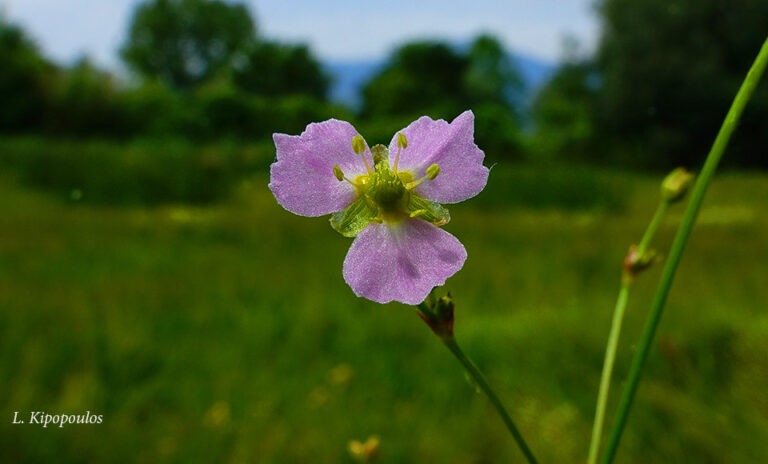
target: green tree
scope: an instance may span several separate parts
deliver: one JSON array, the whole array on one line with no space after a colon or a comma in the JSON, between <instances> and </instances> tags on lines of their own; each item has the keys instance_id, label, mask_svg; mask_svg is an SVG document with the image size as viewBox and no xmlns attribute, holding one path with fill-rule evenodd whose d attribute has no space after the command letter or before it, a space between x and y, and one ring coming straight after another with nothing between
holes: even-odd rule
<instances>
[{"instance_id":1,"label":"green tree","mask_svg":"<svg viewBox=\"0 0 768 464\"><path fill-rule=\"evenodd\" d=\"M469 99L473 104L484 103L501 103L513 109L518 109L522 104L522 99L524 91L524 83L510 56L497 39L489 35L481 35L475 39L471 45L467 55L468 65L464 75L464 83Z\"/></svg>"},{"instance_id":2,"label":"green tree","mask_svg":"<svg viewBox=\"0 0 768 464\"><path fill-rule=\"evenodd\" d=\"M233 74L234 83L244 91L260 95L271 96L305 95L325 100L330 80L323 70L320 63L312 55L308 47L304 45L291 45L272 42L260 42L253 45L241 62L236 64Z\"/></svg>"},{"instance_id":3,"label":"green tree","mask_svg":"<svg viewBox=\"0 0 768 464\"><path fill-rule=\"evenodd\" d=\"M126 123L124 102L112 75L99 69L87 58L81 58L73 67L59 71L51 96L50 109L46 123L46 130L54 133L81 136L125 136L130 130Z\"/></svg>"},{"instance_id":4,"label":"green tree","mask_svg":"<svg viewBox=\"0 0 768 464\"><path fill-rule=\"evenodd\" d=\"M768 3L764 0L648 0L640 2L631 0L603 0L599 7L604 26L597 56L598 67L602 81L600 115L601 132L615 140L618 153L633 153L638 164L660 167L675 165L695 165L705 154L745 74L766 36L768 21ZM768 167L768 86L763 85L752 100L726 161Z\"/></svg>"},{"instance_id":5,"label":"green tree","mask_svg":"<svg viewBox=\"0 0 768 464\"><path fill-rule=\"evenodd\" d=\"M414 118L425 114L435 118L451 119L467 109L472 109L476 117L476 138L491 156L514 157L520 154L519 143L520 139L519 120L517 110L523 86L522 81L507 53L495 38L484 35L478 37L464 52L440 42L418 42L406 44L394 52L386 66L363 87L363 116L369 119L375 119L382 129L397 130Z\"/></svg>"},{"instance_id":6,"label":"green tree","mask_svg":"<svg viewBox=\"0 0 768 464\"><path fill-rule=\"evenodd\" d=\"M495 37L488 35L480 35L472 42L466 55L467 65L463 75L463 81L469 107L473 108L476 118L476 136L478 143L489 155L491 159L506 159L520 157L521 153L520 112L523 104L524 82L509 54Z\"/></svg>"},{"instance_id":7,"label":"green tree","mask_svg":"<svg viewBox=\"0 0 768 464\"><path fill-rule=\"evenodd\" d=\"M0 132L34 131L39 129L47 112L50 95L51 76L55 67L43 58L34 44L26 35L22 29L8 22L0 14L0 103Z\"/></svg>"},{"instance_id":8,"label":"green tree","mask_svg":"<svg viewBox=\"0 0 768 464\"><path fill-rule=\"evenodd\" d=\"M430 112L433 116L445 117L454 116L467 107L468 97L464 83L464 74L468 67L468 59L445 44L437 42L418 42L407 44L395 51L391 57L389 63L363 87L363 114L367 116L408 116Z\"/></svg>"},{"instance_id":9,"label":"green tree","mask_svg":"<svg viewBox=\"0 0 768 464\"><path fill-rule=\"evenodd\" d=\"M593 59L585 56L579 50L578 43L572 39L567 39L564 44L565 57L553 75L537 93L531 107L531 114L534 126L532 141L532 155L541 160L585 160L596 161L601 159L603 153L599 144L596 129L596 111L600 80Z\"/></svg>"},{"instance_id":10,"label":"green tree","mask_svg":"<svg viewBox=\"0 0 768 464\"><path fill-rule=\"evenodd\" d=\"M150 0L137 7L131 22L127 40L120 52L127 66L144 78L155 78L176 89L188 89L197 86L221 73L228 72L233 62L243 59L243 55L256 40L255 24L246 6L242 4L230 4L220 0Z\"/></svg>"}]
</instances>

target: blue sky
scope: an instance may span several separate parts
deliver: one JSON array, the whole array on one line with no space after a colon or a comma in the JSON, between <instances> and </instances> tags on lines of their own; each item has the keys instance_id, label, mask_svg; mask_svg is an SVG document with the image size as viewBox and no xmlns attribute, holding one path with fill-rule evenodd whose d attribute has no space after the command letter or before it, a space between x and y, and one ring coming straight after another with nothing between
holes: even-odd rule
<instances>
[{"instance_id":1,"label":"blue sky","mask_svg":"<svg viewBox=\"0 0 768 464\"><path fill-rule=\"evenodd\" d=\"M598 23L592 8L593 0L476 0L466 1L436 0L249 0L246 1L255 17L261 35L269 39L308 43L316 55L323 59L338 60L380 58L405 41L421 38L434 38L459 41L469 39L482 32L490 33L501 39L508 49L555 62L561 55L563 38L569 36L578 39L585 50L593 49L599 34ZM87 53L101 66L112 68L118 67L117 51L124 39L131 13L140 0L0 0L0 12L12 21L21 25L35 39L46 55L60 63L67 63Z\"/></svg>"}]
</instances>

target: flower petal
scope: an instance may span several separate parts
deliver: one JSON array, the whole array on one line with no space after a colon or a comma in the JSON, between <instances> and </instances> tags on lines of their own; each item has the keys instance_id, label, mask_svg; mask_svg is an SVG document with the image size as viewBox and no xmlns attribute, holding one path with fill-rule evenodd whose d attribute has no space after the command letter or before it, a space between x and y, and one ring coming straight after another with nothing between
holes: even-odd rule
<instances>
[{"instance_id":1,"label":"flower petal","mask_svg":"<svg viewBox=\"0 0 768 464\"><path fill-rule=\"evenodd\" d=\"M461 269L467 257L466 249L453 235L429 223L419 219L409 219L396 224L372 223L356 237L344 261L343 272L344 278L356 295L381 303L396 301L412 305L423 302L433 287L443 285L446 279Z\"/></svg>"},{"instance_id":2,"label":"flower petal","mask_svg":"<svg viewBox=\"0 0 768 464\"><path fill-rule=\"evenodd\" d=\"M401 131L407 137L408 147L402 150L397 170L411 171L416 179L424 176L427 168L433 164L438 164L441 173L434 179L423 182L414 190L427 199L441 203L456 203L477 195L486 186L489 170L483 164L484 154L474 142L474 114L470 111L466 111L453 120L450 124L443 120L434 120L425 116L420 118ZM391 160L398 150L396 133L389 146Z\"/></svg>"},{"instance_id":3,"label":"flower petal","mask_svg":"<svg viewBox=\"0 0 768 464\"><path fill-rule=\"evenodd\" d=\"M358 134L355 128L347 122L332 119L323 122L309 124L304 132L299 136L292 136L284 134L274 134L273 138L277 151L277 161L271 165L271 175L269 187L280 204L288 211L303 216L321 216L342 210L355 200L355 188L348 182L338 180L334 174L334 166L338 164L346 177L353 179L359 175L368 173L360 156L353 151L351 143L354 136ZM370 164L370 153L367 147L364 154Z\"/></svg>"}]
</instances>

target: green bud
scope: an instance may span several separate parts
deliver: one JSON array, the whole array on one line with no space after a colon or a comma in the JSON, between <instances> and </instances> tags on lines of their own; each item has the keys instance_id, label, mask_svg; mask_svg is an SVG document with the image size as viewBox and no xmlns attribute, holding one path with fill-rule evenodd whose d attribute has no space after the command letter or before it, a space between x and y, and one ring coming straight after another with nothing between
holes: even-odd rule
<instances>
[{"instance_id":1,"label":"green bud","mask_svg":"<svg viewBox=\"0 0 768 464\"><path fill-rule=\"evenodd\" d=\"M624 277L630 281L634 280L640 272L644 271L662 259L660 256L655 250L647 250L641 253L636 245L632 244L630 247L624 261Z\"/></svg>"},{"instance_id":2,"label":"green bud","mask_svg":"<svg viewBox=\"0 0 768 464\"><path fill-rule=\"evenodd\" d=\"M450 220L450 215L447 209L438 203L425 199L416 194L412 194L408 196L407 210L409 213L410 217L418 217L437 226L441 226L447 224Z\"/></svg>"},{"instance_id":3,"label":"green bud","mask_svg":"<svg viewBox=\"0 0 768 464\"><path fill-rule=\"evenodd\" d=\"M693 182L694 175L686 170L685 168L679 167L666 176L662 183L661 190L661 194L663 199L671 203L677 202L683 199Z\"/></svg>"},{"instance_id":4,"label":"green bud","mask_svg":"<svg viewBox=\"0 0 768 464\"><path fill-rule=\"evenodd\" d=\"M444 341L453 339L454 335L454 317L455 307L450 292L445 296L435 299L433 294L434 290L424 303L418 306L418 314L436 335Z\"/></svg>"},{"instance_id":5,"label":"green bud","mask_svg":"<svg viewBox=\"0 0 768 464\"><path fill-rule=\"evenodd\" d=\"M336 177L338 181L342 181L344 180L344 176L343 172L339 166L338 165L334 165L333 170L334 176Z\"/></svg>"},{"instance_id":6,"label":"green bud","mask_svg":"<svg viewBox=\"0 0 768 464\"><path fill-rule=\"evenodd\" d=\"M426 173L429 179L429 180L433 180L438 176L440 172L440 167L436 164L432 164L426 169Z\"/></svg>"},{"instance_id":7,"label":"green bud","mask_svg":"<svg viewBox=\"0 0 768 464\"><path fill-rule=\"evenodd\" d=\"M353 151L357 154L361 154L365 151L366 147L366 143L363 137L360 134L356 135L352 138L352 145Z\"/></svg>"}]
</instances>

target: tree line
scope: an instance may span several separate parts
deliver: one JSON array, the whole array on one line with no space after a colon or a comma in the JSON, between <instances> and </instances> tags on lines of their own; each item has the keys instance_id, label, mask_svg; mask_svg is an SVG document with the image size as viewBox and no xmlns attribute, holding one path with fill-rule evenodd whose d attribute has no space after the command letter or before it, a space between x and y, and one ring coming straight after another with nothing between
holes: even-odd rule
<instances>
[{"instance_id":1,"label":"tree line","mask_svg":"<svg viewBox=\"0 0 768 464\"><path fill-rule=\"evenodd\" d=\"M136 6L120 56L131 75L118 79L85 58L67 68L48 61L21 27L0 19L0 134L31 134L70 138L128 139L137 137L174 136L195 140L264 139L274 132L299 133L307 123L333 117L351 120L373 141L387 141L391 133L422 114L449 119L469 107L476 113L478 143L495 159L524 159L597 163L647 168L665 168L679 164L695 167L706 152L745 73L768 31L768 3L762 0L652 0L644 2L603 0L596 3L603 30L597 51L587 56L571 47L549 81L529 104L520 74L501 43L490 35L481 35L462 48L437 41L410 42L393 51L384 66L361 88L362 106L356 111L328 101L330 79L307 45L279 43L260 36L255 19L243 3L218 0L148 0ZM729 163L744 167L768 167L768 84L759 88L733 141Z\"/></svg>"}]
</instances>

